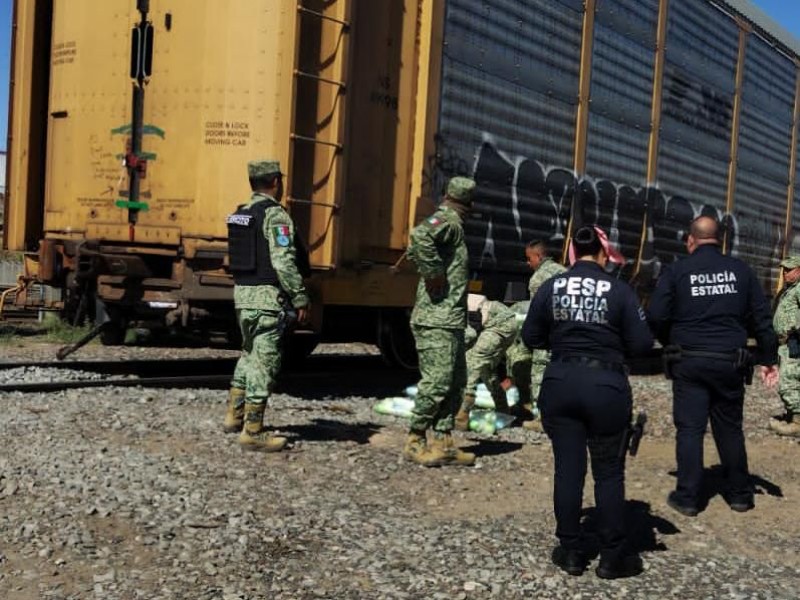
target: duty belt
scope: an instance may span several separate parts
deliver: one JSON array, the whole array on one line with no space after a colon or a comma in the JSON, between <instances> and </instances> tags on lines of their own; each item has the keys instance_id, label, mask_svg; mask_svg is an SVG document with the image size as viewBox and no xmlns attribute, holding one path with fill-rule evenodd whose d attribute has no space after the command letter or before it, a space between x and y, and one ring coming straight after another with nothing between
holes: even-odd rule
<instances>
[{"instance_id":1,"label":"duty belt","mask_svg":"<svg viewBox=\"0 0 800 600\"><path fill-rule=\"evenodd\" d=\"M682 349L680 354L684 357L691 358L707 358L732 361L736 362L738 356L737 352L715 352L711 351L689 350Z\"/></svg>"},{"instance_id":2,"label":"duty belt","mask_svg":"<svg viewBox=\"0 0 800 600\"><path fill-rule=\"evenodd\" d=\"M598 359L582 356L553 356L550 362L555 362L571 364L576 364L591 368L607 370L617 372L624 375L628 373L627 367L623 364L603 361Z\"/></svg>"}]
</instances>

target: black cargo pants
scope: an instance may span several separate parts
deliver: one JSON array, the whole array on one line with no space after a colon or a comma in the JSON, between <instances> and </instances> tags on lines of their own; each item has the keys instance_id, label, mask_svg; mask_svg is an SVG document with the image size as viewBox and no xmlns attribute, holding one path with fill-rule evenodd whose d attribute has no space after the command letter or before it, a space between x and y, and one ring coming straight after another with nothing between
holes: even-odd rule
<instances>
[{"instance_id":1,"label":"black cargo pants","mask_svg":"<svg viewBox=\"0 0 800 600\"><path fill-rule=\"evenodd\" d=\"M599 516L599 533L602 553L609 556L622 552L626 537L624 475L625 458L619 452L631 417L632 399L627 377L623 372L551 361L545 372L539 402L544 428L551 440L555 462L554 505L557 524L556 535L563 547L578 548L581 539L580 519L587 462L587 446L591 457L592 472L595 482L595 501Z\"/></svg>"},{"instance_id":2,"label":"black cargo pants","mask_svg":"<svg viewBox=\"0 0 800 600\"><path fill-rule=\"evenodd\" d=\"M729 502L752 502L753 491L750 479L742 424L743 420L744 376L729 360L686 357L675 364L672 371L673 379L673 417L676 428L677 494L676 500L685 506L698 507L700 503L703 478L703 440L709 418L713 435L722 465L726 484L725 495Z\"/></svg>"}]
</instances>

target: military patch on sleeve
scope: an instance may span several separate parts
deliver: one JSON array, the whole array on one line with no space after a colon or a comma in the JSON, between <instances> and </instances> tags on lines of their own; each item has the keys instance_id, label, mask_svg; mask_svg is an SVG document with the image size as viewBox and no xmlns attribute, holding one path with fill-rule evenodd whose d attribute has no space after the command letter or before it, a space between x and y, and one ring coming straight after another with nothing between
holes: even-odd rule
<instances>
[{"instance_id":1,"label":"military patch on sleeve","mask_svg":"<svg viewBox=\"0 0 800 600\"><path fill-rule=\"evenodd\" d=\"M432 216L427 219L427 222L431 225L435 227L441 224L442 220L435 216Z\"/></svg>"},{"instance_id":2,"label":"military patch on sleeve","mask_svg":"<svg viewBox=\"0 0 800 600\"><path fill-rule=\"evenodd\" d=\"M279 225L274 227L274 233L275 241L278 246L284 247L288 247L290 244L290 228L286 225Z\"/></svg>"}]
</instances>

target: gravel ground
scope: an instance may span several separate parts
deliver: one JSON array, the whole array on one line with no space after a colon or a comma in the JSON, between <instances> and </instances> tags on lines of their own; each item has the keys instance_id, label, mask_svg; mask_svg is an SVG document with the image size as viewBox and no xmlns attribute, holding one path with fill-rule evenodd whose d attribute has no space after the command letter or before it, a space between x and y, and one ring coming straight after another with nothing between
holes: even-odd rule
<instances>
[{"instance_id":1,"label":"gravel ground","mask_svg":"<svg viewBox=\"0 0 800 600\"><path fill-rule=\"evenodd\" d=\"M749 392L746 421L752 470L758 487L757 510L744 514L732 513L717 494L697 519L686 518L665 507L664 498L675 482L669 385L660 377L633 378L636 403L648 411L651 426L638 455L628 463L628 493L633 539L645 558L647 572L633 580L606 582L588 572L580 579L564 575L548 562L554 524L551 508L552 462L547 438L513 427L491 438L470 435L460 441L480 456L476 468L428 470L399 460L406 425L402 419L377 415L370 409L378 395L402 392L398 389L365 389L361 396L340 396L335 379L293 383L275 397L270 422L293 441L289 451L276 455L242 453L232 437L219 432L225 397L220 391L102 388L47 394L4 394L0 425L4 448L0 458L0 599L199 599L230 600L332 598L737 598L797 598L800 566L796 547L800 526L799 444L770 435L765 420L781 407L775 394L754 385ZM594 512L589 484L586 498L588 530L592 529ZM709 471L712 492L718 481L718 469ZM710 443L706 461L716 465L716 455Z\"/></svg>"}]
</instances>

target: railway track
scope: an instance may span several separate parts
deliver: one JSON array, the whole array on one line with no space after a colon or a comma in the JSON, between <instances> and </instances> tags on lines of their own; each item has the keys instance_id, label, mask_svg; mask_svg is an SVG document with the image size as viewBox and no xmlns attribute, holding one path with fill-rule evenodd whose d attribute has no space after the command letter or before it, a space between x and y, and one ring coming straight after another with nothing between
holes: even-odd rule
<instances>
[{"instance_id":1,"label":"railway track","mask_svg":"<svg viewBox=\"0 0 800 600\"><path fill-rule=\"evenodd\" d=\"M70 389L106 387L197 388L224 389L228 387L236 362L234 358L201 359L76 361L0 362L0 372L16 368L41 369L45 375L48 369L69 370L106 376L98 379L81 379L77 378L31 381L9 381L0 385L0 392L53 392ZM288 365L279 378L277 391L320 398L326 395L382 395L384 388L389 394L416 380L416 373L387 366L379 356L318 355L309 357L301 363Z\"/></svg>"}]
</instances>

